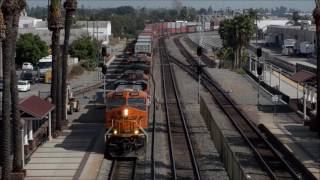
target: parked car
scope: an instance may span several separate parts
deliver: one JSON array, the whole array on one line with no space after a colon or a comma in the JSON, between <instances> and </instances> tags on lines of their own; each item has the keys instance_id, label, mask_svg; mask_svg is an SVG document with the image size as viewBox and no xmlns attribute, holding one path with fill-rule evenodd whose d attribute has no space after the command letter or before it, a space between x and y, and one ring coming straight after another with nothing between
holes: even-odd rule
<instances>
[{"instance_id":1,"label":"parked car","mask_svg":"<svg viewBox=\"0 0 320 180\"><path fill-rule=\"evenodd\" d=\"M22 70L31 70L32 72L33 68L33 65L29 62L24 62L22 66Z\"/></svg>"},{"instance_id":2,"label":"parked car","mask_svg":"<svg viewBox=\"0 0 320 180\"><path fill-rule=\"evenodd\" d=\"M29 82L29 83L33 84L37 81L36 76L31 72L33 71L28 70L30 71L22 71L21 75L20 76L20 80L24 80Z\"/></svg>"},{"instance_id":3,"label":"parked car","mask_svg":"<svg viewBox=\"0 0 320 180\"><path fill-rule=\"evenodd\" d=\"M18 83L18 91L23 91L24 92L32 90L31 89L31 84L27 81L23 80L19 80Z\"/></svg>"}]
</instances>

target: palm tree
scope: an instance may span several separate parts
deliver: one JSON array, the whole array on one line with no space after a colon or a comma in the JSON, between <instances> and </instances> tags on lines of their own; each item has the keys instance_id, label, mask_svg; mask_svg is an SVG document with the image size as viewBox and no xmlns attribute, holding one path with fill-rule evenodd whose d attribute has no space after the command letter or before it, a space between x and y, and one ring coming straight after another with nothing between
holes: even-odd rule
<instances>
[{"instance_id":1,"label":"palm tree","mask_svg":"<svg viewBox=\"0 0 320 180\"><path fill-rule=\"evenodd\" d=\"M12 55L12 42L13 30L12 32L13 25L13 21L15 5L14 0L4 0L1 8L3 13L4 21L6 28L5 34L6 38L2 44L3 54L3 85L2 104L2 108L3 118L1 122L2 131L2 135L1 140L3 144L2 145L1 153L2 157L1 159L2 163L2 179L5 180L10 179L10 175L12 168L10 160L11 146L11 126L10 122L11 118L10 116L11 112L11 103L10 99L11 95L10 91L11 69L11 63L10 58Z\"/></svg>"},{"instance_id":2,"label":"palm tree","mask_svg":"<svg viewBox=\"0 0 320 180\"><path fill-rule=\"evenodd\" d=\"M233 48L234 56L234 63L233 68L239 68L242 63L242 54L243 48L249 44L250 39L253 34L253 22L250 16L248 15L238 15L240 16L236 16L232 19L228 19L222 22L220 26L219 33L223 41L223 44L224 48L229 47Z\"/></svg>"},{"instance_id":3,"label":"palm tree","mask_svg":"<svg viewBox=\"0 0 320 180\"><path fill-rule=\"evenodd\" d=\"M67 81L68 63L68 59L69 43L70 31L73 19L73 16L76 9L77 4L76 0L66 0L64 4L64 8L66 9L65 20L65 33L63 49L63 56L62 61L63 59L62 70L62 120L65 121L66 121L66 113L67 93Z\"/></svg>"},{"instance_id":4,"label":"palm tree","mask_svg":"<svg viewBox=\"0 0 320 180\"><path fill-rule=\"evenodd\" d=\"M2 13L1 6L0 7L0 40L2 45L2 42L5 38L5 29L4 18ZM3 163L2 147L4 147L3 141L2 140L3 136L2 135L2 129L0 129L0 154L1 152L0 157L0 166L3 166L2 161ZM3 125L1 122L0 128L4 127L1 125ZM2 4L2 0L0 2L0 4ZM2 46L0 47L1 49L2 51Z\"/></svg>"},{"instance_id":5,"label":"palm tree","mask_svg":"<svg viewBox=\"0 0 320 180\"><path fill-rule=\"evenodd\" d=\"M317 85L317 112L316 117L313 121L311 126L312 126L311 128L315 130L318 130L318 134L320 135L320 119L318 111L320 110L320 93L319 95L320 89L320 52L320 48L319 50L320 44L320 0L315 0L316 6L315 10L314 8L313 16L315 20L316 28L317 47Z\"/></svg>"},{"instance_id":6,"label":"palm tree","mask_svg":"<svg viewBox=\"0 0 320 180\"><path fill-rule=\"evenodd\" d=\"M51 3L49 7L50 9L50 13L48 19L48 27L51 32L52 30L52 62L53 60L52 67L52 75L51 94L52 102L57 107L53 110L52 115L52 130L56 136L56 130L61 130L61 118L59 118L59 106L58 102L61 102L58 100L62 98L58 96L58 94L59 90L57 89L59 86L60 81L58 78L59 69L60 59L60 31L62 28L62 22L61 9L60 0L51 0Z\"/></svg>"},{"instance_id":7,"label":"palm tree","mask_svg":"<svg viewBox=\"0 0 320 180\"><path fill-rule=\"evenodd\" d=\"M17 107L18 105L19 99L17 87L17 80L16 76L15 59L16 40L17 38L19 21L20 15L22 11L26 6L26 1L24 0L16 0L16 5L17 5L14 12L13 23L13 33L12 40L13 46L12 44L13 49L12 54L10 58L11 64L11 86L10 91L11 89L12 112L13 116L12 115L13 120L14 134L14 139L13 144L14 142L14 148L13 171L16 172L21 172L23 167L22 162L22 153L21 155L22 147L22 133L21 135L22 124L20 116L20 113Z\"/></svg>"}]
</instances>

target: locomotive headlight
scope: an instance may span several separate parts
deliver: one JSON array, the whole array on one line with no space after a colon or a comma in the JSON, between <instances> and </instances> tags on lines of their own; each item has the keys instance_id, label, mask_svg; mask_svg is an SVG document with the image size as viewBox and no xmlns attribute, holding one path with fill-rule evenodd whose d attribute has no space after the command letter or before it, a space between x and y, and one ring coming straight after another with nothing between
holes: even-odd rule
<instances>
[{"instance_id":1,"label":"locomotive headlight","mask_svg":"<svg viewBox=\"0 0 320 180\"><path fill-rule=\"evenodd\" d=\"M115 128L113 131L114 136L115 134L116 136L118 132Z\"/></svg>"},{"instance_id":2,"label":"locomotive headlight","mask_svg":"<svg viewBox=\"0 0 320 180\"><path fill-rule=\"evenodd\" d=\"M135 131L134 129L134 134L137 135L139 134L139 130L137 128Z\"/></svg>"},{"instance_id":3,"label":"locomotive headlight","mask_svg":"<svg viewBox=\"0 0 320 180\"><path fill-rule=\"evenodd\" d=\"M123 114L126 118L128 115L128 109L124 109L123 112Z\"/></svg>"}]
</instances>

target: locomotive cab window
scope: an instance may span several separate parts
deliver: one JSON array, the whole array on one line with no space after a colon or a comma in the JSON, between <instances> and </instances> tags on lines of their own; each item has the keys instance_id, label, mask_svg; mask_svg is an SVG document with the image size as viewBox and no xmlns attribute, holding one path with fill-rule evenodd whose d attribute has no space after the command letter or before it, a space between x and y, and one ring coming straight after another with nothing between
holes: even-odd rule
<instances>
[{"instance_id":1,"label":"locomotive cab window","mask_svg":"<svg viewBox=\"0 0 320 180\"><path fill-rule=\"evenodd\" d=\"M143 98L128 98L128 105L134 107L138 109L144 110L145 108L145 99Z\"/></svg>"},{"instance_id":2,"label":"locomotive cab window","mask_svg":"<svg viewBox=\"0 0 320 180\"><path fill-rule=\"evenodd\" d=\"M108 98L107 101L107 107L110 108L116 108L122 106L126 104L126 99L121 97L117 97L119 98Z\"/></svg>"}]
</instances>

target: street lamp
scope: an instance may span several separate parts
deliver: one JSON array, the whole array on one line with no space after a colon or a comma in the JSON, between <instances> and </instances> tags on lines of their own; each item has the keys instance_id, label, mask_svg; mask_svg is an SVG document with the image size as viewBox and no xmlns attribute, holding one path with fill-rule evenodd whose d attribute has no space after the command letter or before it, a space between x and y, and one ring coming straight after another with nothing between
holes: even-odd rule
<instances>
[{"instance_id":1,"label":"street lamp","mask_svg":"<svg viewBox=\"0 0 320 180\"><path fill-rule=\"evenodd\" d=\"M259 59L262 55L262 50L259 46L259 48L257 48L257 55L258 65L257 69L258 79L258 96L257 94L258 98L258 102L257 104L259 107L260 103L260 83L261 77L263 70L263 68L260 63Z\"/></svg>"},{"instance_id":2,"label":"street lamp","mask_svg":"<svg viewBox=\"0 0 320 180\"><path fill-rule=\"evenodd\" d=\"M106 97L105 99L106 87L106 78L107 70L107 66L103 63L102 67L103 79L103 85L104 89L103 93L104 103L105 101Z\"/></svg>"},{"instance_id":3,"label":"street lamp","mask_svg":"<svg viewBox=\"0 0 320 180\"><path fill-rule=\"evenodd\" d=\"M198 75L198 102L200 105L200 91L201 75L201 71L200 58L202 54L202 49L199 45L197 49L198 63L197 71Z\"/></svg>"}]
</instances>

